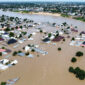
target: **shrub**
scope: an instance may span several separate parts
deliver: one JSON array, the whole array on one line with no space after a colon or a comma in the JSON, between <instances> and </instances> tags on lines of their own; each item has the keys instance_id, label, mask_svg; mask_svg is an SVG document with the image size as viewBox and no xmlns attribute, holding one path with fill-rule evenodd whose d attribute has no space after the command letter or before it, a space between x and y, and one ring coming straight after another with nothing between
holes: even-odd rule
<instances>
[{"instance_id":1,"label":"shrub","mask_svg":"<svg viewBox=\"0 0 85 85\"><path fill-rule=\"evenodd\" d=\"M77 55L78 57L83 56L83 52L79 51L76 53L76 57Z\"/></svg>"},{"instance_id":2,"label":"shrub","mask_svg":"<svg viewBox=\"0 0 85 85\"><path fill-rule=\"evenodd\" d=\"M41 33L44 31L40 30L40 34Z\"/></svg>"},{"instance_id":3,"label":"shrub","mask_svg":"<svg viewBox=\"0 0 85 85\"><path fill-rule=\"evenodd\" d=\"M16 50L14 53L13 51L13 56L16 56L17 54Z\"/></svg>"},{"instance_id":4,"label":"shrub","mask_svg":"<svg viewBox=\"0 0 85 85\"><path fill-rule=\"evenodd\" d=\"M77 60L74 56L71 60L71 62L76 62Z\"/></svg>"},{"instance_id":5,"label":"shrub","mask_svg":"<svg viewBox=\"0 0 85 85\"><path fill-rule=\"evenodd\" d=\"M84 80L85 78L85 71L81 69L78 67L75 68L75 69L72 67L70 67L69 70L69 72L74 73L77 79L78 77L80 80Z\"/></svg>"},{"instance_id":6,"label":"shrub","mask_svg":"<svg viewBox=\"0 0 85 85\"><path fill-rule=\"evenodd\" d=\"M18 53L22 53L23 52L19 50Z\"/></svg>"},{"instance_id":7,"label":"shrub","mask_svg":"<svg viewBox=\"0 0 85 85\"><path fill-rule=\"evenodd\" d=\"M73 67L69 67L69 72L72 72L73 74L74 70Z\"/></svg>"},{"instance_id":8,"label":"shrub","mask_svg":"<svg viewBox=\"0 0 85 85\"><path fill-rule=\"evenodd\" d=\"M6 82L1 82L1 85L6 85Z\"/></svg>"},{"instance_id":9,"label":"shrub","mask_svg":"<svg viewBox=\"0 0 85 85\"><path fill-rule=\"evenodd\" d=\"M29 52L28 52L26 53L25 54L25 55L29 55Z\"/></svg>"},{"instance_id":10,"label":"shrub","mask_svg":"<svg viewBox=\"0 0 85 85\"><path fill-rule=\"evenodd\" d=\"M28 33L26 32L22 32L23 35L26 35Z\"/></svg>"},{"instance_id":11,"label":"shrub","mask_svg":"<svg viewBox=\"0 0 85 85\"><path fill-rule=\"evenodd\" d=\"M62 40L65 41L65 39Z\"/></svg>"},{"instance_id":12,"label":"shrub","mask_svg":"<svg viewBox=\"0 0 85 85\"><path fill-rule=\"evenodd\" d=\"M6 65L7 65L11 63L10 61L5 64Z\"/></svg>"},{"instance_id":13,"label":"shrub","mask_svg":"<svg viewBox=\"0 0 85 85\"><path fill-rule=\"evenodd\" d=\"M49 39L50 38L52 34L50 32L48 35Z\"/></svg>"},{"instance_id":14,"label":"shrub","mask_svg":"<svg viewBox=\"0 0 85 85\"><path fill-rule=\"evenodd\" d=\"M76 67L75 70L76 77L80 79L80 80L84 80L85 76L85 71L81 69L78 67Z\"/></svg>"},{"instance_id":15,"label":"shrub","mask_svg":"<svg viewBox=\"0 0 85 85\"><path fill-rule=\"evenodd\" d=\"M5 49L5 47L2 47L2 49Z\"/></svg>"},{"instance_id":16,"label":"shrub","mask_svg":"<svg viewBox=\"0 0 85 85\"><path fill-rule=\"evenodd\" d=\"M5 31L10 31L10 28L6 28Z\"/></svg>"},{"instance_id":17,"label":"shrub","mask_svg":"<svg viewBox=\"0 0 85 85\"><path fill-rule=\"evenodd\" d=\"M28 44L29 47L32 45Z\"/></svg>"},{"instance_id":18,"label":"shrub","mask_svg":"<svg viewBox=\"0 0 85 85\"><path fill-rule=\"evenodd\" d=\"M31 33L28 37L28 38L32 37L32 35Z\"/></svg>"},{"instance_id":19,"label":"shrub","mask_svg":"<svg viewBox=\"0 0 85 85\"><path fill-rule=\"evenodd\" d=\"M57 24L55 23L51 24L54 26Z\"/></svg>"},{"instance_id":20,"label":"shrub","mask_svg":"<svg viewBox=\"0 0 85 85\"><path fill-rule=\"evenodd\" d=\"M9 35L10 37L14 37L14 33L12 32L10 32Z\"/></svg>"},{"instance_id":21,"label":"shrub","mask_svg":"<svg viewBox=\"0 0 85 85\"><path fill-rule=\"evenodd\" d=\"M20 34L19 37L20 39L22 36L22 34Z\"/></svg>"},{"instance_id":22,"label":"shrub","mask_svg":"<svg viewBox=\"0 0 85 85\"><path fill-rule=\"evenodd\" d=\"M0 56L2 56L2 52L0 52Z\"/></svg>"},{"instance_id":23,"label":"shrub","mask_svg":"<svg viewBox=\"0 0 85 85\"><path fill-rule=\"evenodd\" d=\"M74 36L73 38L72 36L72 40L75 40Z\"/></svg>"},{"instance_id":24,"label":"shrub","mask_svg":"<svg viewBox=\"0 0 85 85\"><path fill-rule=\"evenodd\" d=\"M33 49L30 51L35 52L35 50Z\"/></svg>"},{"instance_id":25,"label":"shrub","mask_svg":"<svg viewBox=\"0 0 85 85\"><path fill-rule=\"evenodd\" d=\"M58 51L61 51L61 48L59 46Z\"/></svg>"}]
</instances>

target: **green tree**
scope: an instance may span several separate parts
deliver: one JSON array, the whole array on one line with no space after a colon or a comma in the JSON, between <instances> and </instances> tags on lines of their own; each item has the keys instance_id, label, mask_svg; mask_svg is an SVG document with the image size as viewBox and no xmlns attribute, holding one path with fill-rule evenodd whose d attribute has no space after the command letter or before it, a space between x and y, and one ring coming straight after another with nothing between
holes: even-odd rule
<instances>
[{"instance_id":1,"label":"green tree","mask_svg":"<svg viewBox=\"0 0 85 85\"><path fill-rule=\"evenodd\" d=\"M48 37L51 37L52 34L50 33L48 33Z\"/></svg>"},{"instance_id":2,"label":"green tree","mask_svg":"<svg viewBox=\"0 0 85 85\"><path fill-rule=\"evenodd\" d=\"M1 82L1 85L6 85L6 82Z\"/></svg>"},{"instance_id":3,"label":"green tree","mask_svg":"<svg viewBox=\"0 0 85 85\"><path fill-rule=\"evenodd\" d=\"M16 56L17 54L17 52L15 50L13 53L13 56Z\"/></svg>"},{"instance_id":4,"label":"green tree","mask_svg":"<svg viewBox=\"0 0 85 85\"><path fill-rule=\"evenodd\" d=\"M59 46L58 51L61 51L61 48Z\"/></svg>"},{"instance_id":5,"label":"green tree","mask_svg":"<svg viewBox=\"0 0 85 85\"><path fill-rule=\"evenodd\" d=\"M79 56L83 56L83 52L79 51L77 53L76 51L76 56L81 57Z\"/></svg>"},{"instance_id":6,"label":"green tree","mask_svg":"<svg viewBox=\"0 0 85 85\"><path fill-rule=\"evenodd\" d=\"M9 35L10 37L14 37L14 33L12 32L10 32Z\"/></svg>"},{"instance_id":7,"label":"green tree","mask_svg":"<svg viewBox=\"0 0 85 85\"><path fill-rule=\"evenodd\" d=\"M10 31L10 28L6 28L5 31Z\"/></svg>"},{"instance_id":8,"label":"green tree","mask_svg":"<svg viewBox=\"0 0 85 85\"><path fill-rule=\"evenodd\" d=\"M35 50L33 49L30 51L35 52Z\"/></svg>"},{"instance_id":9,"label":"green tree","mask_svg":"<svg viewBox=\"0 0 85 85\"><path fill-rule=\"evenodd\" d=\"M25 55L29 55L31 53L28 52L26 53L25 54Z\"/></svg>"},{"instance_id":10,"label":"green tree","mask_svg":"<svg viewBox=\"0 0 85 85\"><path fill-rule=\"evenodd\" d=\"M2 52L0 52L0 56L2 56Z\"/></svg>"},{"instance_id":11,"label":"green tree","mask_svg":"<svg viewBox=\"0 0 85 85\"><path fill-rule=\"evenodd\" d=\"M73 67L69 67L69 72L73 72L72 73L74 72L74 68Z\"/></svg>"},{"instance_id":12,"label":"green tree","mask_svg":"<svg viewBox=\"0 0 85 85\"><path fill-rule=\"evenodd\" d=\"M44 30L40 30L40 33L44 32L42 31Z\"/></svg>"},{"instance_id":13,"label":"green tree","mask_svg":"<svg viewBox=\"0 0 85 85\"><path fill-rule=\"evenodd\" d=\"M74 41L75 39L73 36L71 40Z\"/></svg>"},{"instance_id":14,"label":"green tree","mask_svg":"<svg viewBox=\"0 0 85 85\"><path fill-rule=\"evenodd\" d=\"M77 60L74 56L71 60L71 62L76 62Z\"/></svg>"},{"instance_id":15,"label":"green tree","mask_svg":"<svg viewBox=\"0 0 85 85\"><path fill-rule=\"evenodd\" d=\"M61 24L64 24L62 25L66 26L68 24L65 22Z\"/></svg>"}]
</instances>

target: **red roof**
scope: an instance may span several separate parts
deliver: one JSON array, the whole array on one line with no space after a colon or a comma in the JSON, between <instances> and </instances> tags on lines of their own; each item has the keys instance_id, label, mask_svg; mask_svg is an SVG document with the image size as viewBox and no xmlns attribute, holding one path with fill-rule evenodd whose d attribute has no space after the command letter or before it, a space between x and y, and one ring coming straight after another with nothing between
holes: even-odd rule
<instances>
[{"instance_id":1,"label":"red roof","mask_svg":"<svg viewBox=\"0 0 85 85\"><path fill-rule=\"evenodd\" d=\"M62 40L63 39L65 38L62 36L57 36L57 37L52 40L52 41L56 41L57 42Z\"/></svg>"}]
</instances>

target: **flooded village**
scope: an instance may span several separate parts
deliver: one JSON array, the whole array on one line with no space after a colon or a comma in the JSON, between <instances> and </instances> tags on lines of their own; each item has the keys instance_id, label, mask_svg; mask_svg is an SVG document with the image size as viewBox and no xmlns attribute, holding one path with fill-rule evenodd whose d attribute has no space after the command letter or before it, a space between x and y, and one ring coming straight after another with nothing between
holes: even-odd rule
<instances>
[{"instance_id":1,"label":"flooded village","mask_svg":"<svg viewBox=\"0 0 85 85\"><path fill-rule=\"evenodd\" d=\"M84 85L85 83L85 52L84 54L85 50L85 22L79 21L71 18L63 17L59 15L56 16L52 15L35 14L21 13L14 12L10 11L6 11L0 10L0 82L1 84L0 85L58 85Z\"/></svg>"}]
</instances>

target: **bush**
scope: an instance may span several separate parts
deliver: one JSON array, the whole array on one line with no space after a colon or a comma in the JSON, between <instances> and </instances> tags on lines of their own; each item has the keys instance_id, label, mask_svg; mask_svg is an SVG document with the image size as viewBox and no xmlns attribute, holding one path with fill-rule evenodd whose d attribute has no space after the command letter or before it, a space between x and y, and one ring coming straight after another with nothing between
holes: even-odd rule
<instances>
[{"instance_id":1,"label":"bush","mask_svg":"<svg viewBox=\"0 0 85 85\"><path fill-rule=\"evenodd\" d=\"M1 82L1 85L6 85L6 82Z\"/></svg>"},{"instance_id":2,"label":"bush","mask_svg":"<svg viewBox=\"0 0 85 85\"><path fill-rule=\"evenodd\" d=\"M40 34L41 33L44 31L40 30Z\"/></svg>"},{"instance_id":3,"label":"bush","mask_svg":"<svg viewBox=\"0 0 85 85\"><path fill-rule=\"evenodd\" d=\"M22 32L23 35L26 35L28 33L26 32Z\"/></svg>"},{"instance_id":4,"label":"bush","mask_svg":"<svg viewBox=\"0 0 85 85\"><path fill-rule=\"evenodd\" d=\"M73 67L69 67L69 72L72 72L73 74L74 70Z\"/></svg>"},{"instance_id":5,"label":"bush","mask_svg":"<svg viewBox=\"0 0 85 85\"><path fill-rule=\"evenodd\" d=\"M75 39L73 36L72 40L74 41Z\"/></svg>"},{"instance_id":6,"label":"bush","mask_svg":"<svg viewBox=\"0 0 85 85\"><path fill-rule=\"evenodd\" d=\"M10 61L5 64L6 65L7 65L11 63Z\"/></svg>"},{"instance_id":7,"label":"bush","mask_svg":"<svg viewBox=\"0 0 85 85\"><path fill-rule=\"evenodd\" d=\"M18 53L22 53L22 51L18 51Z\"/></svg>"},{"instance_id":8,"label":"bush","mask_svg":"<svg viewBox=\"0 0 85 85\"><path fill-rule=\"evenodd\" d=\"M5 47L2 47L2 49L5 49Z\"/></svg>"},{"instance_id":9,"label":"bush","mask_svg":"<svg viewBox=\"0 0 85 85\"><path fill-rule=\"evenodd\" d=\"M0 56L2 56L2 52L0 52Z\"/></svg>"},{"instance_id":10,"label":"bush","mask_svg":"<svg viewBox=\"0 0 85 85\"><path fill-rule=\"evenodd\" d=\"M76 62L77 60L74 56L71 60L71 62Z\"/></svg>"},{"instance_id":11,"label":"bush","mask_svg":"<svg viewBox=\"0 0 85 85\"><path fill-rule=\"evenodd\" d=\"M32 37L32 35L31 33L28 37L28 38Z\"/></svg>"},{"instance_id":12,"label":"bush","mask_svg":"<svg viewBox=\"0 0 85 85\"><path fill-rule=\"evenodd\" d=\"M22 34L20 34L19 37L20 39L22 36Z\"/></svg>"},{"instance_id":13,"label":"bush","mask_svg":"<svg viewBox=\"0 0 85 85\"><path fill-rule=\"evenodd\" d=\"M50 32L48 35L49 39L50 38L52 34Z\"/></svg>"},{"instance_id":14,"label":"bush","mask_svg":"<svg viewBox=\"0 0 85 85\"><path fill-rule=\"evenodd\" d=\"M17 54L16 50L13 54L13 56L16 56Z\"/></svg>"},{"instance_id":15,"label":"bush","mask_svg":"<svg viewBox=\"0 0 85 85\"><path fill-rule=\"evenodd\" d=\"M10 31L10 28L6 28L5 31Z\"/></svg>"},{"instance_id":16,"label":"bush","mask_svg":"<svg viewBox=\"0 0 85 85\"><path fill-rule=\"evenodd\" d=\"M61 48L59 46L58 51L61 51Z\"/></svg>"},{"instance_id":17,"label":"bush","mask_svg":"<svg viewBox=\"0 0 85 85\"><path fill-rule=\"evenodd\" d=\"M26 53L25 54L25 55L29 55L29 52L28 52Z\"/></svg>"},{"instance_id":18,"label":"bush","mask_svg":"<svg viewBox=\"0 0 85 85\"><path fill-rule=\"evenodd\" d=\"M70 67L69 70L69 72L73 73L77 76L75 77L81 79L79 80L84 80L85 78L85 71L81 69L78 67L75 68L75 69L72 67Z\"/></svg>"},{"instance_id":19,"label":"bush","mask_svg":"<svg viewBox=\"0 0 85 85\"><path fill-rule=\"evenodd\" d=\"M77 55L78 57L83 56L83 52L79 51L76 53L76 57Z\"/></svg>"},{"instance_id":20,"label":"bush","mask_svg":"<svg viewBox=\"0 0 85 85\"><path fill-rule=\"evenodd\" d=\"M65 39L62 40L65 41Z\"/></svg>"},{"instance_id":21,"label":"bush","mask_svg":"<svg viewBox=\"0 0 85 85\"><path fill-rule=\"evenodd\" d=\"M35 52L35 50L33 49L30 51Z\"/></svg>"},{"instance_id":22,"label":"bush","mask_svg":"<svg viewBox=\"0 0 85 85\"><path fill-rule=\"evenodd\" d=\"M14 33L12 32L10 32L9 35L10 37L14 37Z\"/></svg>"}]
</instances>

